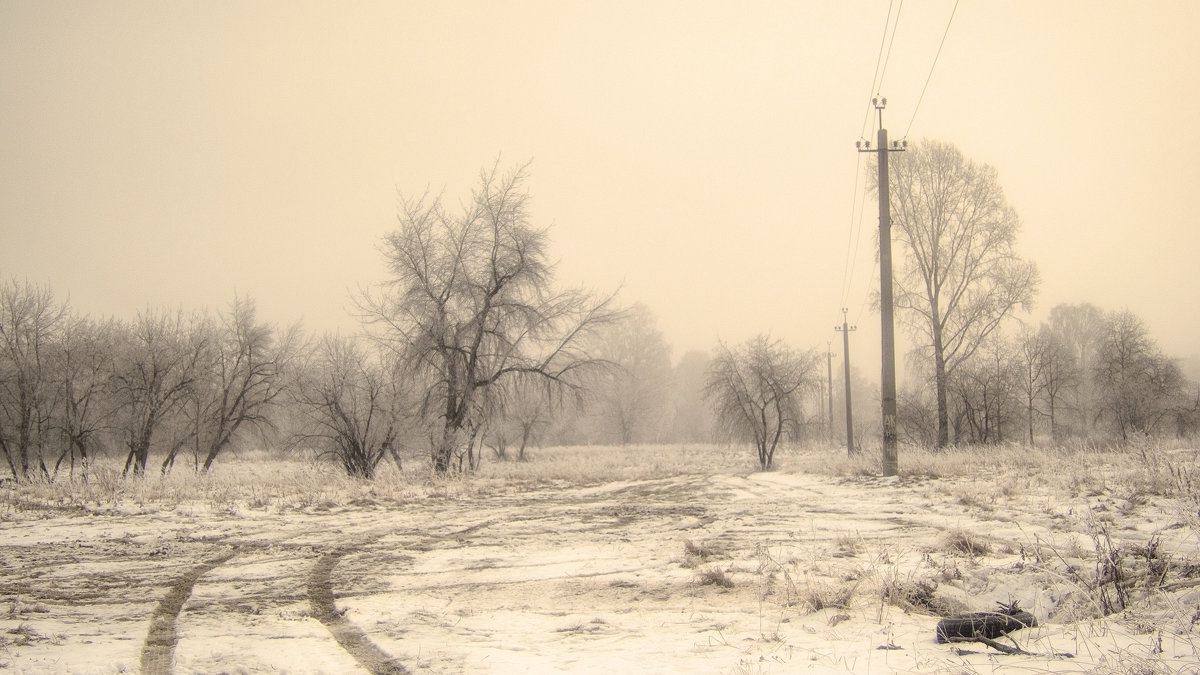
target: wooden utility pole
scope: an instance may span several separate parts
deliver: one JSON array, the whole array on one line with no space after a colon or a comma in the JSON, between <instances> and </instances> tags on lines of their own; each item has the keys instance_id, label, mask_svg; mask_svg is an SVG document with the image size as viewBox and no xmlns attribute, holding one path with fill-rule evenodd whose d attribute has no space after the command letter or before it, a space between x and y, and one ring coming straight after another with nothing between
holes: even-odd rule
<instances>
[{"instance_id":1,"label":"wooden utility pole","mask_svg":"<svg viewBox=\"0 0 1200 675\"><path fill-rule=\"evenodd\" d=\"M844 385L847 453L852 455L855 451L853 434L852 400L851 396L849 344L848 340L849 332L856 330L856 326L849 326L847 322L847 308L842 308L844 318L842 326L834 328L843 334L844 362Z\"/></svg>"},{"instance_id":2,"label":"wooden utility pole","mask_svg":"<svg viewBox=\"0 0 1200 675\"><path fill-rule=\"evenodd\" d=\"M828 385L827 390L827 401L828 421L827 432L828 438L832 443L833 435L833 406L832 383L832 359L831 342L827 340L827 381Z\"/></svg>"},{"instance_id":3,"label":"wooden utility pole","mask_svg":"<svg viewBox=\"0 0 1200 675\"><path fill-rule=\"evenodd\" d=\"M882 421L882 469L884 477L898 475L896 382L895 365L894 304L893 298L890 201L888 166L888 151L903 151L906 147L906 141L894 141L889 147L887 133L882 123L882 112L886 105L886 98L875 97L872 102L878 113L879 125L876 148L871 148L870 141L860 141L856 143L860 152L876 152L878 160L879 246L882 372L881 393Z\"/></svg>"}]
</instances>

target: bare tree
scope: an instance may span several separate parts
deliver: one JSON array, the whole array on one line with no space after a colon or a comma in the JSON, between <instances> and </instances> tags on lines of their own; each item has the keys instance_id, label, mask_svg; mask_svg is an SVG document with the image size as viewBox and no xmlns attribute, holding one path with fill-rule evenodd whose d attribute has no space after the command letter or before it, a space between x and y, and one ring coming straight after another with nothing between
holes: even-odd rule
<instances>
[{"instance_id":1,"label":"bare tree","mask_svg":"<svg viewBox=\"0 0 1200 675\"><path fill-rule=\"evenodd\" d=\"M716 430L730 440L751 441L755 448L760 466L764 471L771 467L775 450L785 436L795 437L804 422L802 404L805 395L819 387L818 357L814 351L797 352L778 340L774 341L760 334L735 350L720 342L707 375L706 396L714 408Z\"/></svg>"},{"instance_id":2,"label":"bare tree","mask_svg":"<svg viewBox=\"0 0 1200 675\"><path fill-rule=\"evenodd\" d=\"M709 369L710 357L705 351L691 351L682 355L673 369L669 394L669 412L671 421L667 437L674 442L706 442L712 438L712 426L711 411L704 401L706 374Z\"/></svg>"},{"instance_id":3,"label":"bare tree","mask_svg":"<svg viewBox=\"0 0 1200 675\"><path fill-rule=\"evenodd\" d=\"M937 400L938 448L949 442L947 384L949 376L978 349L983 342L1017 307L1030 307L1040 279L1035 265L1015 255L1014 246L1019 226L1018 215L1006 202L994 168L967 160L955 146L937 141L925 141L895 155L891 171L891 216L903 255L895 279L895 304L901 316L932 357Z\"/></svg>"},{"instance_id":4,"label":"bare tree","mask_svg":"<svg viewBox=\"0 0 1200 675\"><path fill-rule=\"evenodd\" d=\"M1051 438L1057 442L1060 435L1059 412L1063 405L1062 401L1069 389L1078 388L1081 375L1073 353L1058 333L1047 324L1043 324L1039 332L1045 335L1043 339L1045 346L1042 356L1041 376L1042 380L1042 391L1047 407L1046 414L1049 420Z\"/></svg>"},{"instance_id":5,"label":"bare tree","mask_svg":"<svg viewBox=\"0 0 1200 675\"><path fill-rule=\"evenodd\" d=\"M404 431L406 399L393 363L379 352L369 350L355 340L326 334L309 349L306 362L299 367L293 388L295 399L305 423L300 435L301 440L315 444L322 455L334 459L349 476L372 479L380 462L390 457L400 466L398 443Z\"/></svg>"},{"instance_id":6,"label":"bare tree","mask_svg":"<svg viewBox=\"0 0 1200 675\"><path fill-rule=\"evenodd\" d=\"M1034 330L1023 324L1015 343L1017 359L1014 364L1017 369L1016 383L1023 400L1026 415L1027 433L1026 440L1029 446L1033 446L1035 441L1035 417L1043 414L1037 407L1038 402L1045 397L1050 386L1054 363L1053 356L1053 334L1044 326L1039 330Z\"/></svg>"},{"instance_id":7,"label":"bare tree","mask_svg":"<svg viewBox=\"0 0 1200 675\"><path fill-rule=\"evenodd\" d=\"M616 367L605 370L594 384L593 399L599 404L601 421L618 443L627 444L660 438L665 415L668 383L671 374L670 349L656 325L654 315L645 305L635 304L620 321L610 324L598 335L596 352L598 356L613 363Z\"/></svg>"},{"instance_id":8,"label":"bare tree","mask_svg":"<svg viewBox=\"0 0 1200 675\"><path fill-rule=\"evenodd\" d=\"M276 327L257 321L256 302L251 298L235 298L226 311L221 313L216 324L205 326L209 332L207 360L204 371L188 390L188 407L191 417L191 438L197 457L204 456L202 470L207 472L223 450L227 448L239 430L252 427L263 428L273 426L266 413L282 392L284 371L297 348L300 337L298 326L277 335ZM164 473L169 469L176 452L170 452L163 464Z\"/></svg>"},{"instance_id":9,"label":"bare tree","mask_svg":"<svg viewBox=\"0 0 1200 675\"><path fill-rule=\"evenodd\" d=\"M1004 441L1006 432L1015 416L1017 383L1011 344L999 334L990 335L969 360L962 363L949 378L948 389L952 394L951 415L955 442L986 443L998 443Z\"/></svg>"},{"instance_id":10,"label":"bare tree","mask_svg":"<svg viewBox=\"0 0 1200 675\"><path fill-rule=\"evenodd\" d=\"M1094 375L1100 396L1099 402L1103 413L1109 415L1122 441L1127 441L1132 433L1154 434L1161 421L1175 414L1185 399L1185 379L1176 363L1161 354L1139 318L1127 310L1109 315L1096 356Z\"/></svg>"},{"instance_id":11,"label":"bare tree","mask_svg":"<svg viewBox=\"0 0 1200 675\"><path fill-rule=\"evenodd\" d=\"M1100 345L1106 330L1105 311L1089 303L1076 304L1059 304L1052 308L1049 315L1048 325L1061 349L1065 349L1069 357L1060 359L1061 364L1058 373L1062 384L1061 391L1064 407L1073 413L1075 432L1087 436L1091 434L1096 421L1097 393L1094 388L1094 365Z\"/></svg>"},{"instance_id":12,"label":"bare tree","mask_svg":"<svg viewBox=\"0 0 1200 675\"><path fill-rule=\"evenodd\" d=\"M490 433L491 443L497 459L509 459L508 448L515 443L518 461L525 461L528 446L539 438L541 434L552 422L552 412L557 407L561 407L562 401L556 399L553 389L546 386L544 382L534 378L511 378L500 387L500 410L496 412L497 418L493 423Z\"/></svg>"},{"instance_id":13,"label":"bare tree","mask_svg":"<svg viewBox=\"0 0 1200 675\"><path fill-rule=\"evenodd\" d=\"M55 466L55 474L66 459L70 460L70 474L74 476L77 457L83 479L87 481L90 458L101 434L111 422L115 409L110 389L112 382L111 368L120 328L114 320L95 321L85 317L69 317L64 322L57 350L56 382L60 400L56 417L56 424L64 443Z\"/></svg>"},{"instance_id":14,"label":"bare tree","mask_svg":"<svg viewBox=\"0 0 1200 675\"><path fill-rule=\"evenodd\" d=\"M579 387L581 372L600 362L584 350L588 334L614 317L613 295L598 299L582 291L552 292L552 268L546 257L547 231L530 224L526 165L501 176L495 166L481 172L479 185L458 215L446 211L440 199L401 199L400 228L387 236L382 249L391 277L375 291L362 294L359 302L365 316L378 330L376 336L406 362L410 378L432 382L424 400L439 429L431 435L431 460L436 473L449 472L454 455L466 444L473 444L485 422L487 390L508 378L520 375L542 378L548 385L571 388Z\"/></svg>"},{"instance_id":15,"label":"bare tree","mask_svg":"<svg viewBox=\"0 0 1200 675\"><path fill-rule=\"evenodd\" d=\"M906 443L927 447L936 443L938 431L936 420L936 403L932 394L933 388L929 386L928 377L908 381L898 397L897 428L899 437Z\"/></svg>"},{"instance_id":16,"label":"bare tree","mask_svg":"<svg viewBox=\"0 0 1200 675\"><path fill-rule=\"evenodd\" d=\"M208 331L200 330L196 319L186 321L182 312L173 313L150 309L140 313L126 330L125 342L114 354L112 371L114 392L120 401L120 425L128 452L123 474L144 475L155 434L179 409L193 384L201 376L210 337Z\"/></svg>"},{"instance_id":17,"label":"bare tree","mask_svg":"<svg viewBox=\"0 0 1200 675\"><path fill-rule=\"evenodd\" d=\"M51 424L54 396L48 361L50 347L67 309L55 301L54 294L49 288L10 280L0 284L0 445L14 480L27 481L39 476L47 480L51 478L43 452Z\"/></svg>"}]
</instances>

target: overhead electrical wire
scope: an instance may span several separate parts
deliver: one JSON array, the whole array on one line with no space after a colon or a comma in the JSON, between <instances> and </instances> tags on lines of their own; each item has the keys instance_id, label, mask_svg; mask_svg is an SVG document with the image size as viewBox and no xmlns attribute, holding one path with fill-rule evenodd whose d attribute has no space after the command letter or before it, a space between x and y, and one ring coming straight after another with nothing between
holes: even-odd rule
<instances>
[{"instance_id":1,"label":"overhead electrical wire","mask_svg":"<svg viewBox=\"0 0 1200 675\"><path fill-rule=\"evenodd\" d=\"M883 47L888 41L888 29L892 22L892 9L893 1L888 1L888 16L883 21L883 33L880 37L880 52L875 57L875 73L871 75L871 90L866 97L866 111L863 115L863 130L859 132L859 136L866 136L866 128L871 122L871 96L875 96L878 91L878 86L882 85L880 78L880 67L883 63ZM892 31L893 39L896 31ZM883 70L887 70L887 66L883 66Z\"/></svg>"},{"instance_id":2,"label":"overhead electrical wire","mask_svg":"<svg viewBox=\"0 0 1200 675\"><path fill-rule=\"evenodd\" d=\"M901 0L896 12L895 20L893 20L891 37L888 42L888 46L887 55L884 60L882 72L880 73L879 80L876 91L878 92L882 89L884 81L886 77L887 66L890 61L890 57L899 21L900 15L903 9L903 0Z\"/></svg>"},{"instance_id":3,"label":"overhead electrical wire","mask_svg":"<svg viewBox=\"0 0 1200 675\"><path fill-rule=\"evenodd\" d=\"M864 203L864 197L860 192L860 180L862 176L862 157L860 153L855 169L855 179L852 200L841 299L841 306L845 306L851 292L861 236ZM903 0L897 5L894 20L892 11L895 1L890 0L881 39L871 87L860 133L860 137L865 137L871 120L871 114L874 107L873 99L878 93L885 77L899 19L903 6Z\"/></svg>"},{"instance_id":4,"label":"overhead electrical wire","mask_svg":"<svg viewBox=\"0 0 1200 675\"><path fill-rule=\"evenodd\" d=\"M848 236L840 307L848 307L854 283L856 263L861 242L865 212L865 195L859 193L864 169L861 152L855 167L855 177L850 214L850 229ZM894 19L892 11L895 1L890 0L872 81L871 91L859 137L866 140L876 100L882 90L895 39L900 14L903 9L903 0L897 5ZM902 138L907 138L919 111L947 39L960 0L955 0L936 52L909 122ZM855 318L856 325L871 303L871 293L866 293ZM877 273L879 266L878 256L875 256L872 277Z\"/></svg>"},{"instance_id":5,"label":"overhead electrical wire","mask_svg":"<svg viewBox=\"0 0 1200 675\"><path fill-rule=\"evenodd\" d=\"M909 123L902 138L906 138L911 128L929 85L931 78L945 43L960 0L956 0L949 17L942 37L925 82Z\"/></svg>"},{"instance_id":6,"label":"overhead electrical wire","mask_svg":"<svg viewBox=\"0 0 1200 675\"><path fill-rule=\"evenodd\" d=\"M849 289L853 275L853 262L852 251L856 252L858 248L854 245L856 228L856 212L860 210L859 188L862 169L861 153L856 161L854 186L852 194L850 214L850 220L843 274L843 281L841 297L841 305L844 305L849 293Z\"/></svg>"}]
</instances>

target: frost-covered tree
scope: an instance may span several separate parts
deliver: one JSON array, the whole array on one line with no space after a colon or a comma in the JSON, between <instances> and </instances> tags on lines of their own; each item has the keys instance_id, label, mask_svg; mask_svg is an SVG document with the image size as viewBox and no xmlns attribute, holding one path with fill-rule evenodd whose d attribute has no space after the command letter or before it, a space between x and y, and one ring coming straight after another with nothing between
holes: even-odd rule
<instances>
[{"instance_id":1,"label":"frost-covered tree","mask_svg":"<svg viewBox=\"0 0 1200 675\"><path fill-rule=\"evenodd\" d=\"M819 358L814 351L798 352L780 341L761 334L735 349L719 342L708 371L706 395L713 408L717 433L732 441L750 441L755 448L760 467L765 470L772 466L774 454L782 438L797 436L804 421L803 400L820 388Z\"/></svg>"},{"instance_id":2,"label":"frost-covered tree","mask_svg":"<svg viewBox=\"0 0 1200 675\"><path fill-rule=\"evenodd\" d=\"M124 474L144 475L156 434L178 413L191 388L204 373L210 335L199 327L200 317L185 318L183 313L149 309L141 313L122 331L121 344L113 353L112 386L119 408L117 423L128 450Z\"/></svg>"},{"instance_id":3,"label":"frost-covered tree","mask_svg":"<svg viewBox=\"0 0 1200 675\"><path fill-rule=\"evenodd\" d=\"M952 144L931 140L910 146L905 153L894 153L890 169L890 193L893 234L899 244L898 267L894 276L894 299L899 319L907 324L932 361L938 421L937 447L949 443L948 383L950 377L1018 307L1029 309L1040 281L1035 264L1016 255L1015 244L1020 222L1015 210L1006 201L995 168L969 160Z\"/></svg>"},{"instance_id":4,"label":"frost-covered tree","mask_svg":"<svg viewBox=\"0 0 1200 675\"><path fill-rule=\"evenodd\" d=\"M613 364L593 380L591 399L601 426L608 432L603 435L622 444L662 440L671 370L670 349L657 327L654 315L645 305L635 304L621 319L608 325L598 334L594 354Z\"/></svg>"},{"instance_id":5,"label":"frost-covered tree","mask_svg":"<svg viewBox=\"0 0 1200 675\"><path fill-rule=\"evenodd\" d=\"M1186 381L1178 365L1160 352L1140 319L1129 311L1120 311L1108 316L1097 351L1093 370L1101 413L1107 416L1124 442L1133 433L1153 434L1163 421L1171 418L1184 402Z\"/></svg>"},{"instance_id":6,"label":"frost-covered tree","mask_svg":"<svg viewBox=\"0 0 1200 675\"><path fill-rule=\"evenodd\" d=\"M290 389L302 419L298 436L301 441L316 448L319 454L336 462L349 476L368 479L373 478L380 463L390 457L400 466L399 444L411 420L409 394L403 387L407 383L397 375L395 358L390 353L370 348L358 340L327 334L306 349Z\"/></svg>"},{"instance_id":7,"label":"frost-covered tree","mask_svg":"<svg viewBox=\"0 0 1200 675\"><path fill-rule=\"evenodd\" d=\"M45 458L53 412L54 389L49 366L51 348L66 313L65 306L57 302L51 289L11 279L0 284L0 447L14 480L23 481L50 477Z\"/></svg>"},{"instance_id":8,"label":"frost-covered tree","mask_svg":"<svg viewBox=\"0 0 1200 675\"><path fill-rule=\"evenodd\" d=\"M538 378L549 387L579 388L583 371L600 362L585 350L592 330L614 319L613 296L597 297L580 290L554 291L553 270L547 255L548 231L532 224L526 183L529 176L525 165L503 175L495 166L481 172L479 184L458 213L448 210L439 198L401 199L398 229L387 235L382 248L390 278L360 299L365 318L376 328L375 336L401 359L413 379L430 384L425 397L427 417L437 427L431 434L431 460L436 473L449 472L452 458L466 448L469 454L488 423L496 392L488 391L511 378Z\"/></svg>"}]
</instances>

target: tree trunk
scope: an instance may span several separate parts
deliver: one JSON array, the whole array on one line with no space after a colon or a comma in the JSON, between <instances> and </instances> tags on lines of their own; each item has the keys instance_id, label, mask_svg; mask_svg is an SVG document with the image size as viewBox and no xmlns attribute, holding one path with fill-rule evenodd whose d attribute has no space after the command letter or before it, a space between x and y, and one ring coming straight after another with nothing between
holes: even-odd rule
<instances>
[{"instance_id":1,"label":"tree trunk","mask_svg":"<svg viewBox=\"0 0 1200 675\"><path fill-rule=\"evenodd\" d=\"M230 440L231 434L225 434L223 428L218 430L218 434L216 439L210 446L207 452L202 468L202 473L208 473L215 460Z\"/></svg>"},{"instance_id":2,"label":"tree trunk","mask_svg":"<svg viewBox=\"0 0 1200 675\"><path fill-rule=\"evenodd\" d=\"M147 424L148 428L144 428L134 437L130 439L130 453L125 465L123 476L127 476L132 466L134 476L143 476L147 465L152 436L152 424Z\"/></svg>"},{"instance_id":3,"label":"tree trunk","mask_svg":"<svg viewBox=\"0 0 1200 675\"><path fill-rule=\"evenodd\" d=\"M1034 410L1033 399L1030 397L1027 408L1028 426L1028 442L1030 447L1034 447Z\"/></svg>"},{"instance_id":4,"label":"tree trunk","mask_svg":"<svg viewBox=\"0 0 1200 675\"><path fill-rule=\"evenodd\" d=\"M947 376L944 349L941 338L940 328L936 328L934 338L935 383L936 389L937 413L938 430L937 435L936 448L941 449L947 447L949 443L949 422L947 392Z\"/></svg>"},{"instance_id":5,"label":"tree trunk","mask_svg":"<svg viewBox=\"0 0 1200 675\"><path fill-rule=\"evenodd\" d=\"M453 419L447 418L443 428L442 438L438 444L434 447L432 459L435 473L441 475L449 473L451 469L455 446L455 440L458 430Z\"/></svg>"},{"instance_id":6,"label":"tree trunk","mask_svg":"<svg viewBox=\"0 0 1200 675\"><path fill-rule=\"evenodd\" d=\"M525 461L525 452L532 430L532 425L528 424L522 424L522 431L520 446L519 445L517 460L520 461Z\"/></svg>"},{"instance_id":7,"label":"tree trunk","mask_svg":"<svg viewBox=\"0 0 1200 675\"><path fill-rule=\"evenodd\" d=\"M19 475L17 467L10 452L9 445L1 436L0 438L0 447L3 451L14 481L19 482L24 478Z\"/></svg>"},{"instance_id":8,"label":"tree trunk","mask_svg":"<svg viewBox=\"0 0 1200 675\"><path fill-rule=\"evenodd\" d=\"M134 457L135 455L135 451L131 444L124 467L122 474L122 477L127 477L133 464Z\"/></svg>"}]
</instances>

